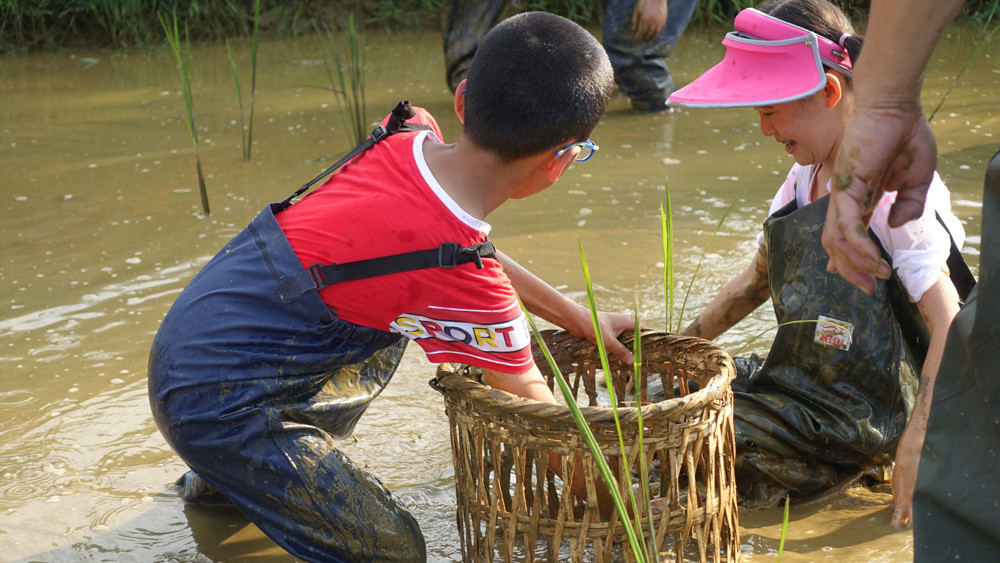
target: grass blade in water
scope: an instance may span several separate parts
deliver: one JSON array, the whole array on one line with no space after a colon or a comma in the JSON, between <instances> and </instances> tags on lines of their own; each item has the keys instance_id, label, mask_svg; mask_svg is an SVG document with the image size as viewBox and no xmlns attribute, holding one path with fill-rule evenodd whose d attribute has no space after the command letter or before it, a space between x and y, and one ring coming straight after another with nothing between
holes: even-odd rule
<instances>
[{"instance_id":1,"label":"grass blade in water","mask_svg":"<svg viewBox=\"0 0 1000 563\"><path fill-rule=\"evenodd\" d=\"M201 165L198 139L193 107L193 100L191 84L191 72L190 49L187 32L186 30L183 51L182 48L176 12L172 13L172 25L165 20L162 14L158 14L168 42L175 57L181 77L182 87L186 108L185 119L194 149L197 166L197 170L202 206L205 216L210 214L206 185Z\"/></svg>"},{"instance_id":2,"label":"grass blade in water","mask_svg":"<svg viewBox=\"0 0 1000 563\"><path fill-rule=\"evenodd\" d=\"M638 562L645 563L645 558L641 544L636 537L634 529L628 521L627 514L624 502L618 490L617 483L592 432L583 416L570 388L547 347L531 316L522 304L522 309L536 340L554 375L564 399L585 442L592 455L607 489L618 512L625 522L624 529L630 545Z\"/></svg>"},{"instance_id":3,"label":"grass blade in water","mask_svg":"<svg viewBox=\"0 0 1000 563\"><path fill-rule=\"evenodd\" d=\"M603 341L599 318L590 275L582 245L580 243L579 248L589 304L597 347L609 395L614 420L618 437L620 454L623 460L627 458L623 435L618 410L618 404L608 360L606 348ZM636 515L635 527L638 527L638 509L633 490L630 485L628 489L632 510L632 514ZM633 529L631 520L626 512L620 514L627 530L631 530L634 535L641 537L641 531ZM645 561L644 553L640 561ZM637 552L635 557L640 558Z\"/></svg>"}]
</instances>

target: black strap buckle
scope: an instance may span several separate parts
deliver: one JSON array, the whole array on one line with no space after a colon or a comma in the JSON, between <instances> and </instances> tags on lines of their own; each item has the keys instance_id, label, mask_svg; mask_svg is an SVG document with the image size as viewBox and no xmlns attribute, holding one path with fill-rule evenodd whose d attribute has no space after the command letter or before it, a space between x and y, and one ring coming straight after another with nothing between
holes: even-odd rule
<instances>
[{"instance_id":1,"label":"black strap buckle","mask_svg":"<svg viewBox=\"0 0 1000 563\"><path fill-rule=\"evenodd\" d=\"M460 248L459 251L467 261L473 261L476 265L477 269L483 269L482 258L496 258L494 245L489 241L485 241L468 247Z\"/></svg>"},{"instance_id":2,"label":"black strap buckle","mask_svg":"<svg viewBox=\"0 0 1000 563\"><path fill-rule=\"evenodd\" d=\"M381 140L385 137L389 135L388 129L384 125L379 125L371 132L370 136L373 141L377 142Z\"/></svg>"},{"instance_id":3,"label":"black strap buckle","mask_svg":"<svg viewBox=\"0 0 1000 563\"><path fill-rule=\"evenodd\" d=\"M458 254L461 247L457 243L451 242L445 242L440 245L438 251L438 266L442 268L453 269L458 263Z\"/></svg>"},{"instance_id":4,"label":"black strap buckle","mask_svg":"<svg viewBox=\"0 0 1000 563\"><path fill-rule=\"evenodd\" d=\"M323 266L321 263L316 263L309 267L307 270L311 276L317 290L327 287L328 285L324 278L322 270Z\"/></svg>"}]
</instances>

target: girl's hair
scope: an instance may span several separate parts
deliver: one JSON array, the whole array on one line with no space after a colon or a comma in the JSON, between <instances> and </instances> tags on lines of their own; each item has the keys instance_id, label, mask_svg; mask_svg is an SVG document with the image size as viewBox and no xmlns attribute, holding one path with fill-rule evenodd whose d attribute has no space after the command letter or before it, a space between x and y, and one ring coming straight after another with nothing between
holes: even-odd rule
<instances>
[{"instance_id":1,"label":"girl's hair","mask_svg":"<svg viewBox=\"0 0 1000 563\"><path fill-rule=\"evenodd\" d=\"M836 6L826 0L771 0L760 5L758 9L762 12L813 32L830 40L841 44L849 54L852 64L856 64L860 56L864 40L862 36L855 35L855 30L849 18ZM847 76L848 83L852 82L851 77Z\"/></svg>"},{"instance_id":2,"label":"girl's hair","mask_svg":"<svg viewBox=\"0 0 1000 563\"><path fill-rule=\"evenodd\" d=\"M539 154L560 144L586 140L605 111L613 86L613 72L607 54L599 42L581 26L563 17L543 12L528 12L503 20L484 37L477 49L470 66L465 97L465 117L463 133L477 145L498 155L503 163Z\"/></svg>"}]
</instances>

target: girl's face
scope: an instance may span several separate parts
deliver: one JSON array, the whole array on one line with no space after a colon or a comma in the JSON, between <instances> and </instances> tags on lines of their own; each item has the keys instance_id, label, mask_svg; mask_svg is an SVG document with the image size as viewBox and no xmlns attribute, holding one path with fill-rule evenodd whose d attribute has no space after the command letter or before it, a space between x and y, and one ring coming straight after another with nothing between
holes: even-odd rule
<instances>
[{"instance_id":1,"label":"girl's face","mask_svg":"<svg viewBox=\"0 0 1000 563\"><path fill-rule=\"evenodd\" d=\"M763 106L755 108L759 116L760 128L763 135L772 137L784 146L785 150L801 165L824 164L832 165L835 160L847 115L846 108L839 85L831 88L828 82L828 87L804 99L772 106Z\"/></svg>"}]
</instances>

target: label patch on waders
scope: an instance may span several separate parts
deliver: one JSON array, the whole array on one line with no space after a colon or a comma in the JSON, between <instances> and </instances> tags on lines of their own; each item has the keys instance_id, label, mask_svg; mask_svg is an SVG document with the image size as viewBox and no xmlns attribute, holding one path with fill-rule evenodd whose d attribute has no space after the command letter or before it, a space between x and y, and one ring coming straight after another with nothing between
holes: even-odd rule
<instances>
[{"instance_id":1,"label":"label patch on waders","mask_svg":"<svg viewBox=\"0 0 1000 563\"><path fill-rule=\"evenodd\" d=\"M853 325L854 324L819 315L814 335L814 342L827 346L844 350L849 350L852 341Z\"/></svg>"}]
</instances>

